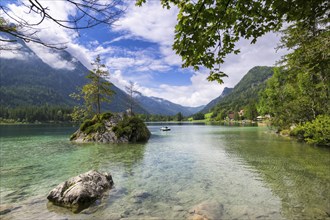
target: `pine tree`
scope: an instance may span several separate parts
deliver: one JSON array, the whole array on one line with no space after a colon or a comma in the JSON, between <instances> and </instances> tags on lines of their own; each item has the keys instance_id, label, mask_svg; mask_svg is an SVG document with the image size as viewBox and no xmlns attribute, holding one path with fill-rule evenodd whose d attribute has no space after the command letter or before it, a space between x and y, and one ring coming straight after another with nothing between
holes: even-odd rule
<instances>
[{"instance_id":1,"label":"pine tree","mask_svg":"<svg viewBox=\"0 0 330 220\"><path fill-rule=\"evenodd\" d=\"M90 117L96 114L101 114L101 104L105 102L111 102L111 96L115 93L111 89L111 83L105 79L110 75L106 69L105 65L101 63L100 56L97 56L95 60L92 64L94 67L94 69L90 71L86 78L91 79L90 83L83 86L79 94L71 94L70 96L78 100L82 99L84 100L84 104L83 108L76 107L73 112L72 116L74 120L80 120L82 116L82 118Z\"/></svg>"}]
</instances>

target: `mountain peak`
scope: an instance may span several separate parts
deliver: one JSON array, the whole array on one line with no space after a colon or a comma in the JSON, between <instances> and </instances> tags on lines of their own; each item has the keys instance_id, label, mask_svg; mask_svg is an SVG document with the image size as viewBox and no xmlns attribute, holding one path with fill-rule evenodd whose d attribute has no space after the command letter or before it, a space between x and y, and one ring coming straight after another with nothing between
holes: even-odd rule
<instances>
[{"instance_id":1,"label":"mountain peak","mask_svg":"<svg viewBox=\"0 0 330 220\"><path fill-rule=\"evenodd\" d=\"M213 108L218 102L232 92L233 88L231 88L225 87L222 92L221 95L214 99L203 108L201 112L204 113L210 112L208 111Z\"/></svg>"}]
</instances>

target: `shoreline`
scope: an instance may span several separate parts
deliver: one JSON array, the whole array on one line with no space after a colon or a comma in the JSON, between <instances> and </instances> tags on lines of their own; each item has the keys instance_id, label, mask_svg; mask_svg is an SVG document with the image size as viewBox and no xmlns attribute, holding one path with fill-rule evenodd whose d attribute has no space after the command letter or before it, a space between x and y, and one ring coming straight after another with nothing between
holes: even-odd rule
<instances>
[{"instance_id":1,"label":"shoreline","mask_svg":"<svg viewBox=\"0 0 330 220\"><path fill-rule=\"evenodd\" d=\"M73 125L77 124L79 123L71 122L64 122L56 121L40 122L16 122L18 121L12 122L6 122L2 121L1 120L0 125L48 125L53 124L55 125L60 124L64 125L62 124Z\"/></svg>"}]
</instances>

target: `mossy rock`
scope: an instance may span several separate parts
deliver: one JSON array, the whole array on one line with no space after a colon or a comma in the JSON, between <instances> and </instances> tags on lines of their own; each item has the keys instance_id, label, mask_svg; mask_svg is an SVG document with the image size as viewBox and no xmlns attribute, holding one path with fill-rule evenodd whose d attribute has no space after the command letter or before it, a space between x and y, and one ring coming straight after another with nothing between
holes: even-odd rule
<instances>
[{"instance_id":1,"label":"mossy rock","mask_svg":"<svg viewBox=\"0 0 330 220\"><path fill-rule=\"evenodd\" d=\"M96 123L86 128L87 129L83 132L87 134L98 132L103 132L105 131L105 127L104 123L100 122L96 122Z\"/></svg>"},{"instance_id":2,"label":"mossy rock","mask_svg":"<svg viewBox=\"0 0 330 220\"><path fill-rule=\"evenodd\" d=\"M133 116L129 116L122 114L103 113L103 114L96 115L91 119L86 120L81 124L80 129L71 136L69 140L80 142L91 142L114 143L140 142L145 142L149 139L151 134L147 127L143 121L137 117Z\"/></svg>"},{"instance_id":3,"label":"mossy rock","mask_svg":"<svg viewBox=\"0 0 330 220\"><path fill-rule=\"evenodd\" d=\"M108 112L104 113L100 115L100 120L103 120L101 121L106 120L107 120L111 118L113 115L112 113Z\"/></svg>"},{"instance_id":4,"label":"mossy rock","mask_svg":"<svg viewBox=\"0 0 330 220\"><path fill-rule=\"evenodd\" d=\"M75 139L77 137L77 133L76 132L74 133L70 136L70 141Z\"/></svg>"},{"instance_id":5,"label":"mossy rock","mask_svg":"<svg viewBox=\"0 0 330 220\"><path fill-rule=\"evenodd\" d=\"M94 125L95 122L92 120L88 119L86 120L81 124L80 129L80 130L84 132L86 130L91 126Z\"/></svg>"},{"instance_id":6,"label":"mossy rock","mask_svg":"<svg viewBox=\"0 0 330 220\"><path fill-rule=\"evenodd\" d=\"M95 132L104 132L105 130L105 122L106 120L111 118L113 115L112 113L106 112L108 113L99 114L95 115L92 119L88 119L83 122L80 127L80 131L84 132L85 134L89 134Z\"/></svg>"},{"instance_id":7,"label":"mossy rock","mask_svg":"<svg viewBox=\"0 0 330 220\"><path fill-rule=\"evenodd\" d=\"M126 117L115 126L114 125L113 130L118 138L125 136L127 137L130 142L143 142L147 141L150 137L150 132L142 120L137 117L133 116L131 117Z\"/></svg>"}]
</instances>

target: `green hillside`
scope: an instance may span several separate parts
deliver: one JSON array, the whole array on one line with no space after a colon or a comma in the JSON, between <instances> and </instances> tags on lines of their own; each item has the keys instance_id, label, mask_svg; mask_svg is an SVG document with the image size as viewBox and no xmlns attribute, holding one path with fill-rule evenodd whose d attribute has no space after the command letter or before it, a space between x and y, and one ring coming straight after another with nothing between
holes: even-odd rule
<instances>
[{"instance_id":1,"label":"green hillside","mask_svg":"<svg viewBox=\"0 0 330 220\"><path fill-rule=\"evenodd\" d=\"M231 92L221 99L213 108L208 111L213 113L214 118L222 112L222 116L219 116L222 120L223 116L227 116L229 112L237 112L242 109L246 110L247 114L251 113L251 111L256 111L257 104L259 99L258 94L265 88L267 79L269 79L273 74L273 68L264 66L257 66L248 71L248 72L240 81L234 88Z\"/></svg>"}]
</instances>

